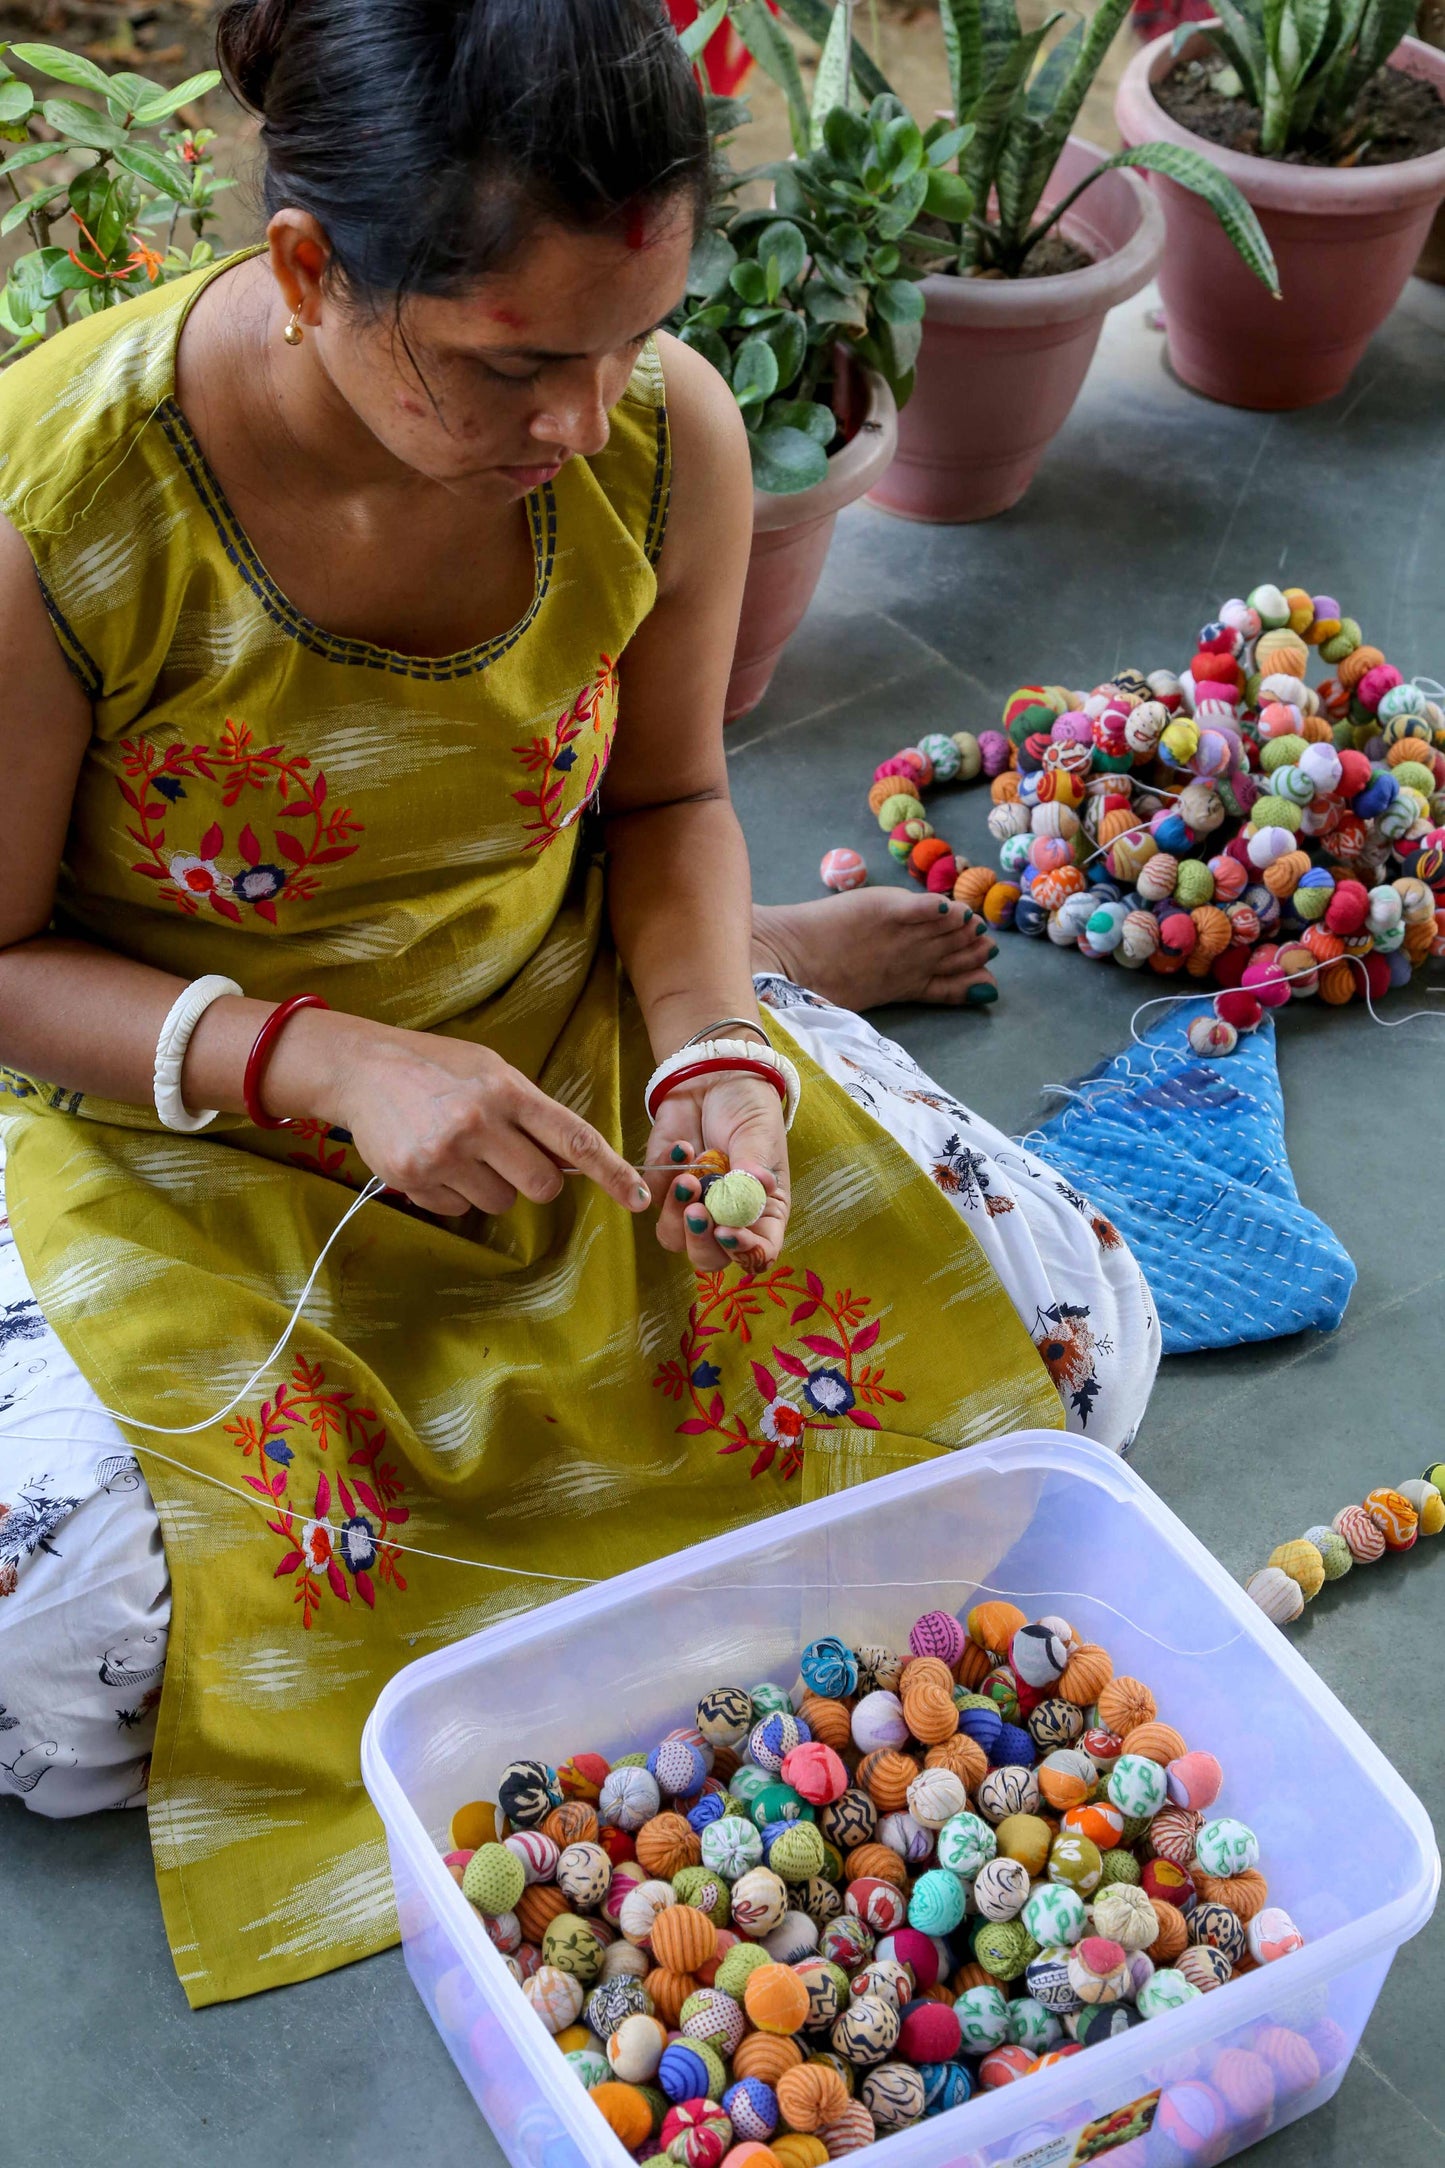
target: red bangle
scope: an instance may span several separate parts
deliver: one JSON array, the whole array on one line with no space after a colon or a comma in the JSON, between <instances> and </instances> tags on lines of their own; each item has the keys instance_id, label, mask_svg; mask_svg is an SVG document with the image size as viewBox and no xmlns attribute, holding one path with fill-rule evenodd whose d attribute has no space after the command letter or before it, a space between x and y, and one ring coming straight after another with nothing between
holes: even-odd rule
<instances>
[{"instance_id":1,"label":"red bangle","mask_svg":"<svg viewBox=\"0 0 1445 2168\"><path fill-rule=\"evenodd\" d=\"M280 1002L263 1023L250 1050L244 1071L243 1092L245 1110L250 1121L259 1128L270 1130L286 1129L295 1125L291 1118L275 1118L266 1113L261 1103L260 1093L269 1061L282 1029L293 1014L307 1008L328 1009L329 1005L320 995L303 993Z\"/></svg>"},{"instance_id":2,"label":"red bangle","mask_svg":"<svg viewBox=\"0 0 1445 2168\"><path fill-rule=\"evenodd\" d=\"M736 1072L754 1075L772 1084L786 1107L788 1087L786 1080L779 1070L767 1063L730 1056L718 1056L703 1060L674 1072L662 1081L649 1096L645 1109L650 1119L655 1119L658 1109L669 1095L699 1077L721 1072Z\"/></svg>"}]
</instances>

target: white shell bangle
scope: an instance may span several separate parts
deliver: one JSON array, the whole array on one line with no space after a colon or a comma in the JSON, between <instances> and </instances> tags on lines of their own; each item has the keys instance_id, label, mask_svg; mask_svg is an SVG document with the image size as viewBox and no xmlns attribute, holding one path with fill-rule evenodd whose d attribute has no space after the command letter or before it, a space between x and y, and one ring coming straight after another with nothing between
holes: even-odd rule
<instances>
[{"instance_id":1,"label":"white shell bangle","mask_svg":"<svg viewBox=\"0 0 1445 2168\"><path fill-rule=\"evenodd\" d=\"M153 1086L155 1108L162 1125L171 1130L184 1133L199 1132L215 1119L220 1110L214 1108L192 1113L185 1108L180 1086L183 1063L193 1031L206 1010L219 998L244 994L238 983L219 975L207 975L191 983L172 1006L162 1025L156 1047Z\"/></svg>"},{"instance_id":2,"label":"white shell bangle","mask_svg":"<svg viewBox=\"0 0 1445 2168\"><path fill-rule=\"evenodd\" d=\"M791 1129L801 1094L800 1076L793 1063L769 1044L751 1040L711 1039L686 1045L660 1063L648 1081L644 1096L645 1108L650 1121L655 1119L654 1096L660 1086L670 1078L701 1063L713 1061L764 1066L776 1072L785 1083L786 1093L783 1101L785 1128Z\"/></svg>"}]
</instances>

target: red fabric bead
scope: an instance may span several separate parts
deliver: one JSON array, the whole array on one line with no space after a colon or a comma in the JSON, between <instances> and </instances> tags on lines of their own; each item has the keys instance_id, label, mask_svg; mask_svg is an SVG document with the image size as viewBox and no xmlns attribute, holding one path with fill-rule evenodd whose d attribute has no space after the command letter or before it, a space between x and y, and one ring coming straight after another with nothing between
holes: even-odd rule
<instances>
[{"instance_id":1,"label":"red fabric bead","mask_svg":"<svg viewBox=\"0 0 1445 2168\"><path fill-rule=\"evenodd\" d=\"M1325 914L1324 922L1329 930L1344 938L1355 933L1363 927L1368 911L1368 892L1360 882L1346 878L1338 883Z\"/></svg>"},{"instance_id":2,"label":"red fabric bead","mask_svg":"<svg viewBox=\"0 0 1445 2168\"><path fill-rule=\"evenodd\" d=\"M1389 991L1392 983L1389 963L1386 957L1377 953L1370 953L1363 960L1370 997L1377 1002Z\"/></svg>"},{"instance_id":3,"label":"red fabric bead","mask_svg":"<svg viewBox=\"0 0 1445 2168\"><path fill-rule=\"evenodd\" d=\"M1263 1011L1261 1004L1253 995L1240 988L1225 990L1216 997L1214 1005L1217 1014L1239 1030L1246 1031L1256 1028L1262 1019Z\"/></svg>"},{"instance_id":4,"label":"red fabric bead","mask_svg":"<svg viewBox=\"0 0 1445 2168\"><path fill-rule=\"evenodd\" d=\"M931 893L951 896L959 869L953 855L949 853L935 859L928 868L925 878L925 887Z\"/></svg>"},{"instance_id":5,"label":"red fabric bead","mask_svg":"<svg viewBox=\"0 0 1445 2168\"><path fill-rule=\"evenodd\" d=\"M1216 983L1225 988L1233 988L1239 985L1244 970L1251 958L1252 952L1247 946L1235 944L1227 948L1213 960L1212 970Z\"/></svg>"},{"instance_id":6,"label":"red fabric bead","mask_svg":"<svg viewBox=\"0 0 1445 2168\"><path fill-rule=\"evenodd\" d=\"M949 2062L957 2055L962 2044L962 2029L960 2021L951 2006L931 2001L919 2001L906 2007L902 2016L896 2052L909 2062L916 2064Z\"/></svg>"},{"instance_id":7,"label":"red fabric bead","mask_svg":"<svg viewBox=\"0 0 1445 2168\"><path fill-rule=\"evenodd\" d=\"M1341 779L1335 795L1345 799L1351 799L1366 788L1371 778L1371 764L1362 752L1355 749L1345 749L1338 752L1341 768Z\"/></svg>"}]
</instances>

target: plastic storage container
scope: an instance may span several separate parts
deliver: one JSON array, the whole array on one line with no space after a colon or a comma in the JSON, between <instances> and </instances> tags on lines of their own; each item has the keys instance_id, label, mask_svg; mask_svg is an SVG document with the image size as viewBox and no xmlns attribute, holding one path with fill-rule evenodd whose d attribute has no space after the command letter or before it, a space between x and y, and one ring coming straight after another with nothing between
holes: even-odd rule
<instances>
[{"instance_id":1,"label":"plastic storage container","mask_svg":"<svg viewBox=\"0 0 1445 2168\"><path fill-rule=\"evenodd\" d=\"M1439 1882L1439 1858L1424 1810L1350 1715L1202 1546L1120 1460L1060 1434L1026 1433L935 1461L784 1514L514 1618L406 1667L383 1691L362 1740L362 1776L386 1826L407 1965L446 2046L509 2159L520 2168L624 2168L629 2158L562 2061L441 1861L451 1812L467 1799L490 1796L511 1758L641 1750L688 1715L696 1695L713 1684L793 1683L800 1648L823 1633L902 1646L911 1621L928 1607L965 1611L984 1582L1034 1616L1057 1611L1155 1690L1163 1716L1222 1759L1227 1776L1221 1806L1257 1830L1271 1891L1308 1938L1303 1950L1039 2074L880 2141L891 2168L1062 2168L1103 2155L1123 2167L1182 2152L1124 2138L1149 2124L1195 2131L1188 2157L1217 2162L1328 2100L1338 2087L1397 1947L1427 1921Z\"/></svg>"}]
</instances>

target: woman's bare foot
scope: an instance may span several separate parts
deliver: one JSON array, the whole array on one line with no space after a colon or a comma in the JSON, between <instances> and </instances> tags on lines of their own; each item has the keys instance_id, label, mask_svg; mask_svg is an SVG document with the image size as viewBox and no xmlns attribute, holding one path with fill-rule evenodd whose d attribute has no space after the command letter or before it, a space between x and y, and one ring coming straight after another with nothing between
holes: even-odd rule
<instances>
[{"instance_id":1,"label":"woman's bare foot","mask_svg":"<svg viewBox=\"0 0 1445 2168\"><path fill-rule=\"evenodd\" d=\"M753 971L776 972L855 1012L907 1000L979 1007L996 1000L998 990L985 966L998 950L988 924L962 904L930 894L869 887L808 903L778 907L753 906Z\"/></svg>"}]
</instances>

